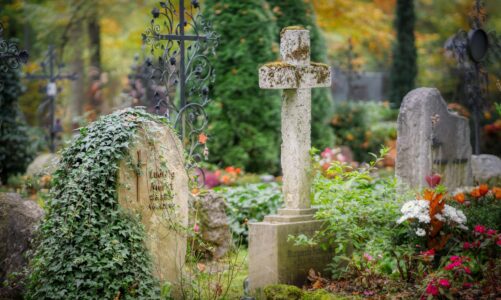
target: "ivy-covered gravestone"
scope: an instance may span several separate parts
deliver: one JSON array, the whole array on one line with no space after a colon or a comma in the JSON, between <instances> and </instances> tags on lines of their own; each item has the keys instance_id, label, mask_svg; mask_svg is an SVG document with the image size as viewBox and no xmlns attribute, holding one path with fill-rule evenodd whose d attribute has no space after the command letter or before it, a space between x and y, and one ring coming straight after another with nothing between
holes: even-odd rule
<instances>
[{"instance_id":1,"label":"ivy-covered gravestone","mask_svg":"<svg viewBox=\"0 0 501 300\"><path fill-rule=\"evenodd\" d=\"M57 170L53 176L53 187L45 205L46 215L40 227L39 244L31 261L27 284L26 299L160 299L160 285L168 281L174 284L178 281L186 250L186 239L183 233L187 225L188 211L188 178L184 165L184 153L180 141L163 118L148 114L138 109L128 109L105 116L80 130L80 134L62 153Z\"/></svg>"},{"instance_id":2,"label":"ivy-covered gravestone","mask_svg":"<svg viewBox=\"0 0 501 300\"><path fill-rule=\"evenodd\" d=\"M146 244L153 258L154 273L159 280L174 283L180 280L180 270L184 263L186 248L186 237L183 233L188 224L188 198L189 192L188 183L189 179L184 164L184 152L180 141L177 135L170 127L153 122L148 122L138 130L133 145L129 151L130 160L124 160L120 163L118 198L120 205L133 213L138 213L146 230ZM136 168L130 168L131 163Z\"/></svg>"}]
</instances>

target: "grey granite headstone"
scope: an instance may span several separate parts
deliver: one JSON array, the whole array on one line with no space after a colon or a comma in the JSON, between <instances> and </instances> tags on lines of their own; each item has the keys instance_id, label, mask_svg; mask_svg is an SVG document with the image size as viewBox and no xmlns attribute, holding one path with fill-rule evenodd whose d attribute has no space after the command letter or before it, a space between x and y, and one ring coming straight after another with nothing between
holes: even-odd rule
<instances>
[{"instance_id":1,"label":"grey granite headstone","mask_svg":"<svg viewBox=\"0 0 501 300\"><path fill-rule=\"evenodd\" d=\"M440 93L436 88L418 88L408 93L403 100L398 117L398 126L396 174L400 187L419 188L427 186L425 176L437 173L442 176L442 182L450 191L458 187L472 184L471 154L470 131L467 119L452 113L448 111L447 106Z\"/></svg>"}]
</instances>

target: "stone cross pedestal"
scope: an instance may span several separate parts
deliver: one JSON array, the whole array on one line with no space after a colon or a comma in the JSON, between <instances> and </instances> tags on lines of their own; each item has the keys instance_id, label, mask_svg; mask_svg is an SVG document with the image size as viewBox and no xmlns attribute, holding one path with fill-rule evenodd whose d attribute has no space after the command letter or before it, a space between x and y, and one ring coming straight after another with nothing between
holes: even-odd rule
<instances>
[{"instance_id":1,"label":"stone cross pedestal","mask_svg":"<svg viewBox=\"0 0 501 300\"><path fill-rule=\"evenodd\" d=\"M303 284L310 268L321 271L330 260L329 254L315 247L295 246L288 240L288 236L302 234L311 235L321 228L322 222L313 219L314 211L310 206L311 180L310 152L311 144L311 89L318 87L329 87L331 83L331 71L328 65L310 62L310 42L309 31L299 27L287 27L282 30L281 35L280 50L282 61L265 64L259 70L259 86L264 89L283 89L281 121L282 142L281 151L281 162L283 177L283 189L285 208L279 210L277 215L266 216L263 222L249 224L249 253L250 289L255 290L274 283Z\"/></svg>"}]
</instances>

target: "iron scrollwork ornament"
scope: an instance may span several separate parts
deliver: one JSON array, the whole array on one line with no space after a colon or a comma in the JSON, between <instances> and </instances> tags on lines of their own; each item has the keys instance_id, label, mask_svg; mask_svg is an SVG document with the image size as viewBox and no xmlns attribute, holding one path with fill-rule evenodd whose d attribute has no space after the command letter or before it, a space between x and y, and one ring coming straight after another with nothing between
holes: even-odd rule
<instances>
[{"instance_id":1,"label":"iron scrollwork ornament","mask_svg":"<svg viewBox=\"0 0 501 300\"><path fill-rule=\"evenodd\" d=\"M490 61L495 61L501 59L501 40L494 31L487 32L482 28L487 18L484 1L476 0L469 15L470 27L470 31L461 30L446 43L445 48L457 61L458 65L458 69L462 71L464 75L464 87L465 103L473 112L475 140L474 150L475 154L479 154L480 148L480 134L479 125L480 113L486 104L484 100L487 94L488 80L488 74L484 65Z\"/></svg>"},{"instance_id":2,"label":"iron scrollwork ornament","mask_svg":"<svg viewBox=\"0 0 501 300\"><path fill-rule=\"evenodd\" d=\"M170 120L179 133L188 153L191 163L195 163L208 155L206 129L208 121L205 109L210 101L209 88L215 79L215 72L210 62L210 57L215 56L215 50L218 44L218 34L214 32L210 23L203 16L200 10L199 0L192 0L189 6L185 8L184 0L180 0L177 8L171 1L158 3L160 4L151 11L152 18L148 27L142 35L143 41L150 49L150 54L153 56L150 77L157 87L154 94L155 110L158 114L162 114ZM203 151L199 150L203 145Z\"/></svg>"},{"instance_id":3,"label":"iron scrollwork ornament","mask_svg":"<svg viewBox=\"0 0 501 300\"><path fill-rule=\"evenodd\" d=\"M0 72L6 72L10 69L15 69L19 68L22 64L26 64L28 60L29 56L28 52L25 50L20 50L15 42L11 40L7 40L3 38L4 27L2 23L0 23ZM4 87L4 82L0 80L0 92Z\"/></svg>"}]
</instances>

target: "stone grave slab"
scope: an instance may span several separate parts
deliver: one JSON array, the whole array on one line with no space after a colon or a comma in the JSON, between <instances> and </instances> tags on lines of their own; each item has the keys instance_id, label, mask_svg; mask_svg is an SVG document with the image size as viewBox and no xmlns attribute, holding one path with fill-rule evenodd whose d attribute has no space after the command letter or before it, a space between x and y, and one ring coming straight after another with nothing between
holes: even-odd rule
<instances>
[{"instance_id":1,"label":"stone grave slab","mask_svg":"<svg viewBox=\"0 0 501 300\"><path fill-rule=\"evenodd\" d=\"M120 205L131 212L139 214L146 230L147 246L152 256L155 276L162 281L168 281L175 285L181 280L181 269L185 261L187 238L181 227L188 228L188 202L189 196L188 175L184 165L184 151L180 141L175 132L167 126L152 122L144 128L138 129L137 138L130 150L131 162L123 161L120 165L119 175L118 196Z\"/></svg>"},{"instance_id":2,"label":"stone grave slab","mask_svg":"<svg viewBox=\"0 0 501 300\"><path fill-rule=\"evenodd\" d=\"M472 176L471 161L472 148L470 142L470 132L468 119L448 111L446 103L437 88L418 88L408 93L403 100L398 117L398 126L396 172L399 188L419 189L427 186L425 177L434 173L442 175L442 183L451 191L458 187L473 184Z\"/></svg>"}]
</instances>

